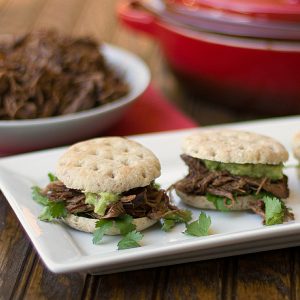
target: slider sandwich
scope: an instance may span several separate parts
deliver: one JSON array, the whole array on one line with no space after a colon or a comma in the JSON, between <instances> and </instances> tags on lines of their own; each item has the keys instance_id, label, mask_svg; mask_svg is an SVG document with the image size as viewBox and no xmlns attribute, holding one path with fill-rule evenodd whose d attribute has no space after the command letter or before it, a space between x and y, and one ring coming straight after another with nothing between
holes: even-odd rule
<instances>
[{"instance_id":1,"label":"slider sandwich","mask_svg":"<svg viewBox=\"0 0 300 300\"><path fill-rule=\"evenodd\" d=\"M169 198L164 190L159 187L154 181L160 174L160 162L152 152L137 142L119 137L106 137L84 141L71 146L58 160L55 177L51 176L52 181L44 189L36 190L40 196L46 199L45 203L47 207L40 217L41 220L50 221L55 218L60 218L68 225L78 230L93 233L98 226L105 224L104 234L112 235L128 233L129 229L140 231L150 227L159 220L171 218L176 222L185 214L170 203ZM61 210L52 208L59 203Z\"/></svg>"},{"instance_id":2,"label":"slider sandwich","mask_svg":"<svg viewBox=\"0 0 300 300\"><path fill-rule=\"evenodd\" d=\"M288 198L289 192L287 181L287 176L283 174L283 164L288 158L288 153L282 144L269 137L254 133L242 131L225 129L221 130L202 130L186 138L183 143L183 153L181 157L189 169L188 175L173 185L178 196L187 204L198 208L219 210L224 211L251 210L263 216L267 225L279 223L294 218L282 200ZM275 206L277 215L272 213Z\"/></svg>"}]
</instances>

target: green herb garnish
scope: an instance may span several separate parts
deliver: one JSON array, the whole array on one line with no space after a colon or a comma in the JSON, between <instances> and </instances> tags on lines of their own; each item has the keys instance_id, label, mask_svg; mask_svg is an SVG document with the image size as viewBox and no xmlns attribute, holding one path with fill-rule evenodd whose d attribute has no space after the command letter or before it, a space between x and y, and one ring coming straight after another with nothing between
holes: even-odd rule
<instances>
[{"instance_id":1,"label":"green herb garnish","mask_svg":"<svg viewBox=\"0 0 300 300\"><path fill-rule=\"evenodd\" d=\"M115 219L116 225L122 235L125 235L132 231L136 229L136 225L132 223L133 219L133 217L129 215L125 215L120 217L119 217Z\"/></svg>"},{"instance_id":2,"label":"green herb garnish","mask_svg":"<svg viewBox=\"0 0 300 300\"><path fill-rule=\"evenodd\" d=\"M214 195L207 193L206 196L207 200L213 203L216 209L220 211L227 212L225 211L230 211L230 207L229 209L225 204L224 201L226 198L226 204L229 205L231 204L231 200L227 198L220 196Z\"/></svg>"},{"instance_id":3,"label":"green herb garnish","mask_svg":"<svg viewBox=\"0 0 300 300\"><path fill-rule=\"evenodd\" d=\"M97 245L100 243L104 235L105 231L113 226L113 221L109 219L102 219L98 221L97 220L95 228L96 226L96 228L93 234L93 243Z\"/></svg>"},{"instance_id":4,"label":"green herb garnish","mask_svg":"<svg viewBox=\"0 0 300 300\"><path fill-rule=\"evenodd\" d=\"M265 204L265 224L268 225L282 224L284 220L284 212L286 208L284 203L279 199L275 197L263 196L263 200Z\"/></svg>"},{"instance_id":5,"label":"green herb garnish","mask_svg":"<svg viewBox=\"0 0 300 300\"><path fill-rule=\"evenodd\" d=\"M131 248L140 247L139 241L142 240L143 236L144 235L139 232L135 231L131 231L124 236L122 240L119 241L118 246L118 250L122 250Z\"/></svg>"},{"instance_id":6,"label":"green herb garnish","mask_svg":"<svg viewBox=\"0 0 300 300\"><path fill-rule=\"evenodd\" d=\"M66 205L62 202L49 202L48 204L43 210L40 216L39 217L40 220L45 221L51 221L54 219L65 217L67 216L67 212L65 206Z\"/></svg>"},{"instance_id":7,"label":"green herb garnish","mask_svg":"<svg viewBox=\"0 0 300 300\"><path fill-rule=\"evenodd\" d=\"M50 182L53 182L58 180L58 178L52 173L48 173L48 177Z\"/></svg>"},{"instance_id":8,"label":"green herb garnish","mask_svg":"<svg viewBox=\"0 0 300 300\"><path fill-rule=\"evenodd\" d=\"M40 216L39 217L40 220L45 221L51 221L54 219L64 217L68 214L65 208L65 204L62 202L53 202L49 201L47 197L43 195L42 196L41 190L39 187L35 186L33 187L32 188L32 197L36 202L45 206Z\"/></svg>"},{"instance_id":9,"label":"green herb garnish","mask_svg":"<svg viewBox=\"0 0 300 300\"><path fill-rule=\"evenodd\" d=\"M41 194L41 189L37 186L33 186L32 189L32 196L33 200L40 204L45 205L43 206L47 206L49 203L49 201L47 197Z\"/></svg>"},{"instance_id":10,"label":"green herb garnish","mask_svg":"<svg viewBox=\"0 0 300 300\"><path fill-rule=\"evenodd\" d=\"M186 223L192 220L192 215L191 211L187 210L176 210L178 211L173 211L167 212L164 216L162 220L163 223L162 230L166 231L170 231L175 225L177 223Z\"/></svg>"},{"instance_id":11,"label":"green herb garnish","mask_svg":"<svg viewBox=\"0 0 300 300\"><path fill-rule=\"evenodd\" d=\"M186 225L186 229L184 233L195 236L207 236L208 234L208 230L211 224L211 220L210 216L208 216L203 212L200 213L198 220Z\"/></svg>"}]
</instances>

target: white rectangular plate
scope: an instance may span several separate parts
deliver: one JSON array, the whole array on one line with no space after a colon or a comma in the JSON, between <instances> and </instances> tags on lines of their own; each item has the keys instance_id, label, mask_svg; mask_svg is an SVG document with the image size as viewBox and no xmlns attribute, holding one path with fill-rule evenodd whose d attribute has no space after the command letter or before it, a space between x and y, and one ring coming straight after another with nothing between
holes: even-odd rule
<instances>
[{"instance_id":1,"label":"white rectangular plate","mask_svg":"<svg viewBox=\"0 0 300 300\"><path fill-rule=\"evenodd\" d=\"M47 267L52 271L58 273L76 271L84 271L101 274L164 265L266 250L287 247L300 244L300 185L295 168L287 169L285 173L289 176L290 195L286 205L292 208L295 215L295 221L280 225L270 226L263 226L261 217L249 212L232 212L226 213L211 211L205 211L212 217L211 235L199 238L188 236L182 233L185 225L181 224L169 233L161 232L159 224L144 232L143 246L139 248L117 251L117 241L121 238L105 236L101 245L92 245L92 235L74 230L58 222L54 224L42 222L37 219L42 207L31 199L31 186L36 185L43 186L47 185L47 172L54 172L57 159L65 149L59 148L0 159L0 187ZM136 136L130 137L151 149L160 159L162 166L162 176L157 180L165 188L185 175L187 170L180 158L180 144L184 136L189 134L198 129L185 130ZM214 127L229 127L257 132L271 136L282 142L287 148L291 155L291 140L294 133L300 129L300 117L292 117L217 126ZM200 210L192 209L194 219L198 217ZM184 208L178 198L174 197L175 203ZM296 164L295 159L291 156L288 164Z\"/></svg>"}]
</instances>

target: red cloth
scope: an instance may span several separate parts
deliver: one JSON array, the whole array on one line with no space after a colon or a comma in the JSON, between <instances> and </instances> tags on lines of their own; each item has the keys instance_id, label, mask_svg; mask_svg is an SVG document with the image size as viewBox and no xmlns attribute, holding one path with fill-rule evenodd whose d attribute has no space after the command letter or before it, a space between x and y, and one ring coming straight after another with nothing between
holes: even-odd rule
<instances>
[{"instance_id":1,"label":"red cloth","mask_svg":"<svg viewBox=\"0 0 300 300\"><path fill-rule=\"evenodd\" d=\"M196 127L196 123L188 117L182 114L179 110L166 100L164 96L156 89L151 84L142 97L135 102L128 110L119 122L110 129L104 133L107 135L128 135L145 133L172 130Z\"/></svg>"}]
</instances>

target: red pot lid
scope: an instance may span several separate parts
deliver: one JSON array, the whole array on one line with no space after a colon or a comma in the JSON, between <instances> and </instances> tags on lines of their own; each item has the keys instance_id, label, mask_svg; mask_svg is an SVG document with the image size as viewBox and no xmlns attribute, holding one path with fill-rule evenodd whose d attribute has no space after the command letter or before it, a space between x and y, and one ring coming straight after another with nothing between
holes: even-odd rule
<instances>
[{"instance_id":1,"label":"red pot lid","mask_svg":"<svg viewBox=\"0 0 300 300\"><path fill-rule=\"evenodd\" d=\"M232 13L242 15L247 15L253 17L258 17L275 21L279 21L300 22L300 0L166 0L167 3L172 4L180 5L193 10L203 8L207 8L229 13Z\"/></svg>"}]
</instances>

